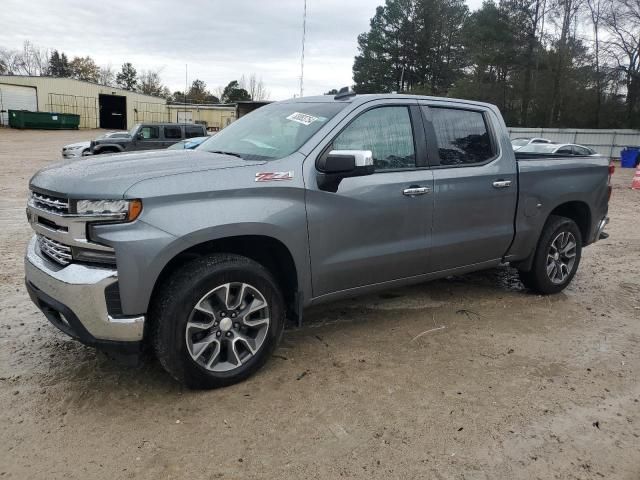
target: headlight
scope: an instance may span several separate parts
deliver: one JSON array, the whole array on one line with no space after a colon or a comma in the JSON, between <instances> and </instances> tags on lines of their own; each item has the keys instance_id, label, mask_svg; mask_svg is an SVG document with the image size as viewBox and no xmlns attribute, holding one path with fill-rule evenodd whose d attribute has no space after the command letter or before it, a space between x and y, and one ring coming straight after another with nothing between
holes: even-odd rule
<instances>
[{"instance_id":1,"label":"headlight","mask_svg":"<svg viewBox=\"0 0 640 480\"><path fill-rule=\"evenodd\" d=\"M79 200L76 204L76 213L80 215L99 218L104 217L105 220L118 220L130 222L138 218L142 210L142 201L137 200Z\"/></svg>"}]
</instances>

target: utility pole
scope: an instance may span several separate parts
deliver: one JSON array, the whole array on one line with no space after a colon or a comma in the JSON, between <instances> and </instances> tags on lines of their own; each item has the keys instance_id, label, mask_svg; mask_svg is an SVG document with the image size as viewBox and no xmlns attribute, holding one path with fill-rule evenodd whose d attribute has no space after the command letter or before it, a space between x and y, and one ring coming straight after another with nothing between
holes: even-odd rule
<instances>
[{"instance_id":1,"label":"utility pole","mask_svg":"<svg viewBox=\"0 0 640 480\"><path fill-rule=\"evenodd\" d=\"M307 0L304 0L303 22L302 29L302 41L301 64L300 87L300 97L302 97L304 93L304 64L305 52L306 30L307 3Z\"/></svg>"},{"instance_id":2,"label":"utility pole","mask_svg":"<svg viewBox=\"0 0 640 480\"><path fill-rule=\"evenodd\" d=\"M186 115L187 103L187 99L188 79L188 64L185 64L185 83L184 98L183 123L185 123Z\"/></svg>"}]
</instances>

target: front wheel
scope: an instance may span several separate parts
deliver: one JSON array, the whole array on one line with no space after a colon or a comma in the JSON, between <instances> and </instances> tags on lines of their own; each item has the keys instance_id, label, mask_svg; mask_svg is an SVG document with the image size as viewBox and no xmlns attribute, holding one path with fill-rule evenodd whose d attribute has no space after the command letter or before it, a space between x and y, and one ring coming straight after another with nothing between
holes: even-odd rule
<instances>
[{"instance_id":1,"label":"front wheel","mask_svg":"<svg viewBox=\"0 0 640 480\"><path fill-rule=\"evenodd\" d=\"M150 317L152 324L152 339L158 359L166 370L179 381L192 388L213 388L231 385L247 378L261 367L269 358L280 340L285 324L283 299L276 282L270 273L261 265L245 257L228 254L215 254L189 262L166 282L155 297Z\"/></svg>"},{"instance_id":2,"label":"front wheel","mask_svg":"<svg viewBox=\"0 0 640 480\"><path fill-rule=\"evenodd\" d=\"M581 259L582 237L580 230L574 221L565 217L551 216L544 227L535 253L531 270L527 272L519 272L520 278L525 286L541 294L551 294L560 292L570 283L576 273Z\"/></svg>"}]
</instances>

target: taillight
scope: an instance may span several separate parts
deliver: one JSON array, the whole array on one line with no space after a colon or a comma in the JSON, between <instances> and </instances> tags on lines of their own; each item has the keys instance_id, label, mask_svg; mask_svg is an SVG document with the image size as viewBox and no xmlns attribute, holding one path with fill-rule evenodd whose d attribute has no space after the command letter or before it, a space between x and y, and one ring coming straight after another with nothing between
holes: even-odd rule
<instances>
[{"instance_id":1,"label":"taillight","mask_svg":"<svg viewBox=\"0 0 640 480\"><path fill-rule=\"evenodd\" d=\"M612 193L611 178L615 171L615 165L612 159L610 161L608 169L609 176L608 177L608 201L610 200Z\"/></svg>"}]
</instances>

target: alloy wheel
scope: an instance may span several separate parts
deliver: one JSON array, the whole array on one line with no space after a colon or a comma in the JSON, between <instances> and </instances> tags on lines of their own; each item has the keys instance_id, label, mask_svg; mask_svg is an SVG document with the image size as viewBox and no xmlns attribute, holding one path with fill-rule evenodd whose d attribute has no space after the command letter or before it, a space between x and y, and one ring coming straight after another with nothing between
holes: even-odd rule
<instances>
[{"instance_id":1,"label":"alloy wheel","mask_svg":"<svg viewBox=\"0 0 640 480\"><path fill-rule=\"evenodd\" d=\"M186 325L185 337L188 351L192 359L207 370L215 372L228 372L241 367L257 353L264 343L270 323L269 312L269 305L264 296L258 289L247 283L234 282L221 285L208 292L197 302L190 315Z\"/></svg>"},{"instance_id":2,"label":"alloy wheel","mask_svg":"<svg viewBox=\"0 0 640 480\"><path fill-rule=\"evenodd\" d=\"M546 271L548 278L555 284L562 284L569 276L573 270L575 264L577 243L574 235L570 232L565 231L558 234L551 243L547 254Z\"/></svg>"}]
</instances>

